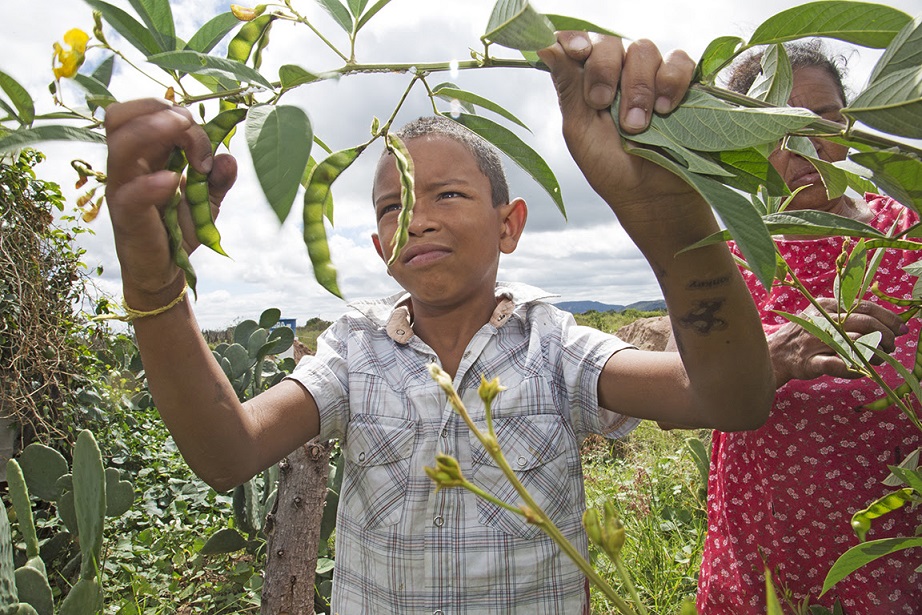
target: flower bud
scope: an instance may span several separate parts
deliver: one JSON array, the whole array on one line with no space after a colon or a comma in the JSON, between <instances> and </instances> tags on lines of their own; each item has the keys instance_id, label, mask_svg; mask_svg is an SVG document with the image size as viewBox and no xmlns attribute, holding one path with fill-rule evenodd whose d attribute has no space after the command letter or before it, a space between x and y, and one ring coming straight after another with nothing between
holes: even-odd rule
<instances>
[{"instance_id":1,"label":"flower bud","mask_svg":"<svg viewBox=\"0 0 922 615\"><path fill-rule=\"evenodd\" d=\"M236 18L241 21L251 21L262 14L266 9L266 4L259 5L254 8L250 8L231 3L230 7L231 11Z\"/></svg>"},{"instance_id":2,"label":"flower bud","mask_svg":"<svg viewBox=\"0 0 922 615\"><path fill-rule=\"evenodd\" d=\"M600 547L602 547L603 542L601 524L600 524L598 511L594 509L587 509L583 514L582 520L588 536L592 543Z\"/></svg>"},{"instance_id":3,"label":"flower bud","mask_svg":"<svg viewBox=\"0 0 922 615\"><path fill-rule=\"evenodd\" d=\"M433 380L445 391L450 394L453 392L453 386L451 377L438 365L434 363L428 365L428 369Z\"/></svg>"},{"instance_id":4,"label":"flower bud","mask_svg":"<svg viewBox=\"0 0 922 615\"><path fill-rule=\"evenodd\" d=\"M482 401L486 404L490 404L499 392L506 390L506 387L500 386L498 377L494 378L493 380L487 381L483 374L481 377L481 383L478 390L478 393Z\"/></svg>"},{"instance_id":5,"label":"flower bud","mask_svg":"<svg viewBox=\"0 0 922 615\"><path fill-rule=\"evenodd\" d=\"M448 455L438 453L436 456L436 467L424 467L424 470L428 477L436 483L438 491L439 488L461 486L466 482L464 478L459 464L456 459Z\"/></svg>"}]
</instances>

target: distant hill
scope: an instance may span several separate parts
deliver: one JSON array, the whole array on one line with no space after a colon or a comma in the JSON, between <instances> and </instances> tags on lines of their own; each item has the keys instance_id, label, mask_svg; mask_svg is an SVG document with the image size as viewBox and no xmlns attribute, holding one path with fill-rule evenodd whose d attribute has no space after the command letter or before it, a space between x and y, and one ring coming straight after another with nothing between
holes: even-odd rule
<instances>
[{"instance_id":1,"label":"distant hill","mask_svg":"<svg viewBox=\"0 0 922 615\"><path fill-rule=\"evenodd\" d=\"M622 312L628 309L634 309L640 311L666 310L666 305L664 300L653 300L636 302L626 306L607 304L595 301L573 301L556 303L555 306L563 310L576 314L582 314L590 311L605 312L611 311Z\"/></svg>"}]
</instances>

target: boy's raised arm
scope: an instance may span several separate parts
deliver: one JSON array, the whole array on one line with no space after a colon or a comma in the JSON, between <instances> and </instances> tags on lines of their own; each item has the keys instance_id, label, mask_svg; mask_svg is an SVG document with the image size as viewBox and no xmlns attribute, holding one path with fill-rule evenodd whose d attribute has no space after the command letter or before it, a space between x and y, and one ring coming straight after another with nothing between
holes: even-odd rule
<instances>
[{"instance_id":1,"label":"boy's raised arm","mask_svg":"<svg viewBox=\"0 0 922 615\"><path fill-rule=\"evenodd\" d=\"M625 152L609 109L620 85L619 120L627 133L644 130L653 111L664 114L674 109L686 93L695 65L682 51L663 56L650 41L636 41L625 51L620 39L565 32L558 35L558 44L538 53L551 70L562 112L564 136L572 155L593 188L609 204L621 224L649 262L663 290L679 353L652 353L630 350L616 353L607 363L598 384L601 406L628 415L692 427L706 426L728 431L759 427L767 418L774 392L771 362L756 309L726 246L715 245L677 255L680 250L719 230L709 205L683 180L655 164Z\"/></svg>"},{"instance_id":2,"label":"boy's raised arm","mask_svg":"<svg viewBox=\"0 0 922 615\"><path fill-rule=\"evenodd\" d=\"M287 380L257 399L242 405L202 336L187 299L164 312L132 321L150 389L160 413L190 467L215 489L224 490L242 482L316 435L319 423L313 398L299 385ZM163 209L180 184L180 176L163 168L175 146L183 149L193 168L209 174L209 190L215 212L236 178L236 163L230 155L212 157L208 137L187 110L155 98L110 105L106 113L108 152L107 198L121 270L125 303L135 310L150 311L167 305L183 291L183 272L173 264L162 218ZM196 238L191 225L184 229L183 238ZM189 222L184 202L180 214ZM189 253L196 245L186 240Z\"/></svg>"}]
</instances>

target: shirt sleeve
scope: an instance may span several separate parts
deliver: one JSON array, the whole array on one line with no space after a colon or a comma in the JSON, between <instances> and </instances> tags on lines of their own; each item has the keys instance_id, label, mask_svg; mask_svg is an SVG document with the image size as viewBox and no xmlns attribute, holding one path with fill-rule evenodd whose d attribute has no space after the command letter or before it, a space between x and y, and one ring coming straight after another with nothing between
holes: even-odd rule
<instances>
[{"instance_id":1,"label":"shirt sleeve","mask_svg":"<svg viewBox=\"0 0 922 615\"><path fill-rule=\"evenodd\" d=\"M627 435L639 424L640 419L619 414L600 407L598 396L598 382L602 369L612 355L624 349L635 347L615 336L590 327L578 325L571 314L549 306L545 309L556 311L555 324L556 332L548 337L547 354L556 385L565 396L565 404L570 414L569 420L580 440L591 433L614 439Z\"/></svg>"},{"instance_id":2,"label":"shirt sleeve","mask_svg":"<svg viewBox=\"0 0 922 615\"><path fill-rule=\"evenodd\" d=\"M320 419L320 431L317 439L324 440L343 438L349 417L348 341L350 327L347 318L341 318L318 337L316 354L303 357L291 375L287 377L299 383L307 389L317 403Z\"/></svg>"}]
</instances>

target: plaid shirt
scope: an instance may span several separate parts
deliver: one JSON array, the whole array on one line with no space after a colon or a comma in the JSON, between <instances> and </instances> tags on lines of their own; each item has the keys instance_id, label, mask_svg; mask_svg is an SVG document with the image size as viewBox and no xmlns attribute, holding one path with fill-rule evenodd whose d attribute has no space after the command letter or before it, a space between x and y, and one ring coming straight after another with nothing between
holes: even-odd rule
<instances>
[{"instance_id":1,"label":"plaid shirt","mask_svg":"<svg viewBox=\"0 0 922 615\"><path fill-rule=\"evenodd\" d=\"M342 438L345 471L337 521L332 611L341 614L471 614L506 613L551 614L588 612L585 577L543 532L516 515L459 488L437 489L423 471L439 451L457 457L465 477L507 503L518 504L519 498L427 372L427 364L439 361L434 351L411 332L405 294L357 304L319 338L317 356L304 358L292 376L309 390L320 408L321 438ZM498 284L498 309L469 343L453 382L474 421L485 431L483 408L477 392L482 373L508 387L493 402L494 426L500 446L519 478L564 534L585 556L588 544L580 521L585 502L578 445L589 432L615 438L626 435L639 421L598 408L597 379L609 356L629 345L610 335L576 325L571 315L539 301L549 295L526 285Z\"/></svg>"}]
</instances>

